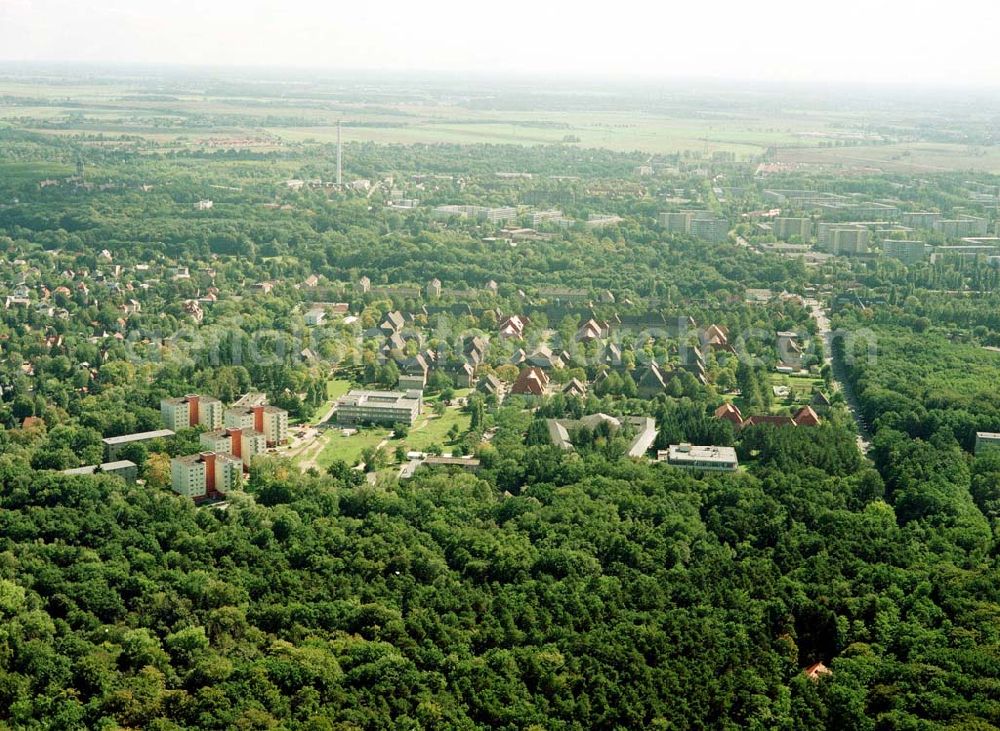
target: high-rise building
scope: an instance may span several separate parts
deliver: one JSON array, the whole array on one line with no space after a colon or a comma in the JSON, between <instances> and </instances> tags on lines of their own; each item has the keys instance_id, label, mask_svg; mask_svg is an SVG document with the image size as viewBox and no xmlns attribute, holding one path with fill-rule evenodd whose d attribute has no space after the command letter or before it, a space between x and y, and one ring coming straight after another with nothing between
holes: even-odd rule
<instances>
[{"instance_id":1,"label":"high-rise building","mask_svg":"<svg viewBox=\"0 0 1000 731\"><path fill-rule=\"evenodd\" d=\"M223 414L223 406L221 401L213 397L190 394L183 397L163 399L160 404L161 414L165 428L176 431L201 425L208 429L217 429L222 426Z\"/></svg>"},{"instance_id":2,"label":"high-rise building","mask_svg":"<svg viewBox=\"0 0 1000 731\"><path fill-rule=\"evenodd\" d=\"M210 452L204 452L197 454L173 458L171 462L171 479L172 489L179 494L196 500L224 495L242 484L243 464L241 460L230 454Z\"/></svg>"},{"instance_id":3,"label":"high-rise building","mask_svg":"<svg viewBox=\"0 0 1000 731\"><path fill-rule=\"evenodd\" d=\"M898 259L908 266L911 266L927 258L927 246L921 241L897 240L884 240L882 243L882 250L885 255L891 257Z\"/></svg>"},{"instance_id":4,"label":"high-rise building","mask_svg":"<svg viewBox=\"0 0 1000 731\"><path fill-rule=\"evenodd\" d=\"M199 441L206 451L231 454L235 457L241 459L245 467L249 467L250 463L255 456L265 453L267 447L265 434L258 431L230 427L202 433Z\"/></svg>"},{"instance_id":5,"label":"high-rise building","mask_svg":"<svg viewBox=\"0 0 1000 731\"><path fill-rule=\"evenodd\" d=\"M870 233L866 225L851 223L840 224L836 223L819 223L817 236L819 248L832 254L847 255L856 255L868 253Z\"/></svg>"},{"instance_id":6,"label":"high-rise building","mask_svg":"<svg viewBox=\"0 0 1000 731\"><path fill-rule=\"evenodd\" d=\"M267 446L273 446L287 442L288 436L288 414L285 410L269 405L258 405L230 408L225 411L224 419L225 427L259 432L264 434Z\"/></svg>"},{"instance_id":7,"label":"high-rise building","mask_svg":"<svg viewBox=\"0 0 1000 731\"><path fill-rule=\"evenodd\" d=\"M984 218L968 215L961 215L954 219L939 220L934 223L933 227L936 232L940 233L946 237L964 237L987 236L988 221Z\"/></svg>"},{"instance_id":8,"label":"high-rise building","mask_svg":"<svg viewBox=\"0 0 1000 731\"><path fill-rule=\"evenodd\" d=\"M931 230L942 218L942 214L935 212L903 212L900 218L902 225L911 228L915 228Z\"/></svg>"},{"instance_id":9,"label":"high-rise building","mask_svg":"<svg viewBox=\"0 0 1000 731\"><path fill-rule=\"evenodd\" d=\"M797 238L804 242L809 240L812 235L812 220L808 218L780 217L776 217L773 221L773 231L775 235L779 240L786 241L791 238Z\"/></svg>"}]
</instances>

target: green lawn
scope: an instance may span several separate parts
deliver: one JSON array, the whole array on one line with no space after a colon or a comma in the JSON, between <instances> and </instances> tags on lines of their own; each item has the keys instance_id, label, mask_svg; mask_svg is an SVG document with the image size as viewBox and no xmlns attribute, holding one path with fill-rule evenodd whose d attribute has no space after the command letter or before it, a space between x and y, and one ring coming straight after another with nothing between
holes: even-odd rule
<instances>
[{"instance_id":1,"label":"green lawn","mask_svg":"<svg viewBox=\"0 0 1000 731\"><path fill-rule=\"evenodd\" d=\"M340 429L330 429L321 437L327 442L315 461L318 467L324 469L337 460L342 460L353 466L359 461L363 450L368 447L374 446L389 436L391 430L384 428L365 428L351 436L344 436Z\"/></svg>"},{"instance_id":2,"label":"green lawn","mask_svg":"<svg viewBox=\"0 0 1000 731\"><path fill-rule=\"evenodd\" d=\"M403 442L406 446L407 451L425 451L432 444L439 444L445 451L449 451L447 434L453 425L458 425L460 432L464 434L469 428L470 416L454 408L449 408L442 417L435 416L431 413L423 415L411 429L407 437ZM389 445L393 447L399 442L393 442Z\"/></svg>"},{"instance_id":3,"label":"green lawn","mask_svg":"<svg viewBox=\"0 0 1000 731\"><path fill-rule=\"evenodd\" d=\"M343 379L331 379L327 384L327 398L323 404L316 408L309 420L309 423L315 423L324 416L331 407L335 401L348 392L353 385L351 381Z\"/></svg>"},{"instance_id":4,"label":"green lawn","mask_svg":"<svg viewBox=\"0 0 1000 731\"><path fill-rule=\"evenodd\" d=\"M775 372L770 374L770 386L788 386L791 390L791 397L787 399L780 399L776 396L772 396L775 400L773 410L780 411L786 406L794 404L808 403L812 397L813 390L817 388L822 390L824 382L821 377L790 375Z\"/></svg>"}]
</instances>

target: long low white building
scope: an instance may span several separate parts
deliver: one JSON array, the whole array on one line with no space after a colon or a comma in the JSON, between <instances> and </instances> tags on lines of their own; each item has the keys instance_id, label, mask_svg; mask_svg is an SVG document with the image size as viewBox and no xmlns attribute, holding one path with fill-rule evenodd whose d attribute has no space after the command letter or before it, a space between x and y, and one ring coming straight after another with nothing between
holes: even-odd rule
<instances>
[{"instance_id":1,"label":"long low white building","mask_svg":"<svg viewBox=\"0 0 1000 731\"><path fill-rule=\"evenodd\" d=\"M412 425L419 415L422 404L422 391L412 389L407 391L377 391L351 390L336 402L336 421L341 424L381 424L391 426L397 423Z\"/></svg>"},{"instance_id":2,"label":"long low white building","mask_svg":"<svg viewBox=\"0 0 1000 731\"><path fill-rule=\"evenodd\" d=\"M989 449L993 449L1000 450L1000 432L976 432L976 438L975 449L974 451L977 456Z\"/></svg>"},{"instance_id":3,"label":"long low white building","mask_svg":"<svg viewBox=\"0 0 1000 731\"><path fill-rule=\"evenodd\" d=\"M710 471L735 471L739 468L735 448L722 446L700 446L683 443L678 445L670 445L668 450L660 450L657 455L659 461L666 461L670 464L678 467Z\"/></svg>"}]
</instances>

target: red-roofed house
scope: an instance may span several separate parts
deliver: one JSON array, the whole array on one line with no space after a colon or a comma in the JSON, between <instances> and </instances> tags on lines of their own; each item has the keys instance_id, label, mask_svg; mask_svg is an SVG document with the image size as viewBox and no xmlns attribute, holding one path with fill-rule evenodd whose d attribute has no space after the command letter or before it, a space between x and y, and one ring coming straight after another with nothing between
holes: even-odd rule
<instances>
[{"instance_id":1,"label":"red-roofed house","mask_svg":"<svg viewBox=\"0 0 1000 731\"><path fill-rule=\"evenodd\" d=\"M715 418L730 421L737 430L743 426L744 419L738 407L730 403L723 403L714 413Z\"/></svg>"}]
</instances>

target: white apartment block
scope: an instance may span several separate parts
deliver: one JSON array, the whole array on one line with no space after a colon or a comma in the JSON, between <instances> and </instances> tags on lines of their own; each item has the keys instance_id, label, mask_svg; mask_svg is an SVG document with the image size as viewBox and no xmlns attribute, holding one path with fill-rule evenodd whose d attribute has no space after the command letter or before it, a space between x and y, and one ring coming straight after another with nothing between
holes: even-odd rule
<instances>
[{"instance_id":1,"label":"white apartment block","mask_svg":"<svg viewBox=\"0 0 1000 731\"><path fill-rule=\"evenodd\" d=\"M197 500L207 497L216 497L227 494L230 489L238 487L242 484L243 464L241 460L230 454L210 452L173 458L171 462L171 479L172 489L180 495Z\"/></svg>"},{"instance_id":2,"label":"white apartment block","mask_svg":"<svg viewBox=\"0 0 1000 731\"><path fill-rule=\"evenodd\" d=\"M264 434L267 446L272 446L284 443L288 440L288 414L285 410L269 405L256 405L245 407L234 407L225 411L224 422L225 427L259 432Z\"/></svg>"},{"instance_id":3,"label":"white apartment block","mask_svg":"<svg viewBox=\"0 0 1000 731\"><path fill-rule=\"evenodd\" d=\"M249 467L253 458L266 452L267 445L265 435L261 432L236 428L225 428L209 432L205 432L200 435L200 442L206 451L229 454L242 460L245 467Z\"/></svg>"},{"instance_id":4,"label":"white apartment block","mask_svg":"<svg viewBox=\"0 0 1000 731\"><path fill-rule=\"evenodd\" d=\"M212 397L190 394L183 397L163 399L160 404L161 414L165 428L176 431L200 425L210 430L218 429L222 426L223 418L223 405L221 401Z\"/></svg>"}]
</instances>

